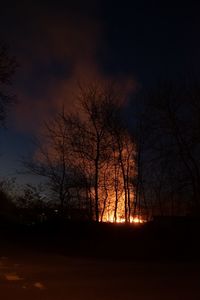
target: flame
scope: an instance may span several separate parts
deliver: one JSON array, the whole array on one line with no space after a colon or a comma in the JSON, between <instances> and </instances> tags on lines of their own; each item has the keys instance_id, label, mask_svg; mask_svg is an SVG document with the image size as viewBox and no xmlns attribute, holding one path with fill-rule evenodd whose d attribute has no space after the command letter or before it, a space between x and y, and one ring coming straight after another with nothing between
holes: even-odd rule
<instances>
[{"instance_id":1,"label":"flame","mask_svg":"<svg viewBox=\"0 0 200 300\"><path fill-rule=\"evenodd\" d=\"M140 223L138 224L144 223L147 221L145 220L140 216L137 217L132 217L130 222L133 223L138 223L136 224Z\"/></svg>"},{"instance_id":2,"label":"flame","mask_svg":"<svg viewBox=\"0 0 200 300\"><path fill-rule=\"evenodd\" d=\"M117 211L115 212L115 202L115 198L112 190L111 190L108 192L109 196L109 204L106 208L103 215L102 220L102 222L107 223L126 223L124 207L124 203L125 199L124 198L124 194L122 193L118 199ZM141 212L137 211L136 214L133 213L134 209L132 206L130 218L128 221L128 223L137 224L142 224L146 222L148 222L147 221L143 215L142 216ZM134 198L134 191L132 195ZM115 214L115 213L116 213L116 217Z\"/></svg>"},{"instance_id":3,"label":"flame","mask_svg":"<svg viewBox=\"0 0 200 300\"><path fill-rule=\"evenodd\" d=\"M125 223L126 221L124 217L119 217L119 216L116 218L116 222L113 217L107 217L109 218L104 217L102 221L106 223ZM148 222L146 220L141 217L143 216L138 216L132 217L131 215L129 223L140 224L144 224L142 223Z\"/></svg>"}]
</instances>

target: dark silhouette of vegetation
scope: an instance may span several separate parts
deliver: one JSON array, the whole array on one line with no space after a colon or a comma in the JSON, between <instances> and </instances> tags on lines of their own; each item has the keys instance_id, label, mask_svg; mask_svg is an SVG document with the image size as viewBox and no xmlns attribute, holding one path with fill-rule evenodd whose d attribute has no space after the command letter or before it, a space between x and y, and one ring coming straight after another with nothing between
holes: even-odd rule
<instances>
[{"instance_id":1,"label":"dark silhouette of vegetation","mask_svg":"<svg viewBox=\"0 0 200 300\"><path fill-rule=\"evenodd\" d=\"M107 221L121 221L130 222L134 216L141 215L148 220L156 215L167 216L188 215L199 215L200 188L199 123L199 80L171 82L165 81L137 96L142 105L142 109L137 111L133 128L128 127L122 116L125 95L114 84L80 86L76 113L67 113L64 107L53 120L45 124L45 131L38 144L37 158L33 160L28 160L23 163L27 170L35 174L46 177L50 189L60 203L60 210L70 219L77 215L86 220Z\"/></svg>"},{"instance_id":2,"label":"dark silhouette of vegetation","mask_svg":"<svg viewBox=\"0 0 200 300\"><path fill-rule=\"evenodd\" d=\"M25 160L24 165L31 173L46 177L50 188L56 195L60 203L60 209L68 212L68 218L74 209L79 211L81 215L83 211L86 219L101 221L105 220L111 221L123 218L126 222L130 221L134 205L133 184L135 175L134 170L135 144L130 135L127 127L122 119L121 113L123 109L123 101L125 96L117 92L117 88L112 84L105 83L105 85L95 84L88 86L80 87L77 102L78 113L67 114L64 108L55 118L45 125L45 132L42 137L37 143L38 147L37 159L33 160Z\"/></svg>"},{"instance_id":3,"label":"dark silhouette of vegetation","mask_svg":"<svg viewBox=\"0 0 200 300\"><path fill-rule=\"evenodd\" d=\"M113 85L81 87L77 103L78 111L69 114L64 107L52 120L46 122L41 136L36 139L37 150L34 157L23 161L26 171L45 178L44 187L30 185L15 187L14 181L1 181L0 188L1 227L2 234L10 234L14 240L20 238L23 245L29 244L32 248L40 246L46 251L55 251L61 253L129 259L199 258L198 234L200 226L199 221L199 131L199 82L165 82L137 97L142 103L140 112L135 116L133 129L128 126L123 117L124 104L123 97ZM136 215L151 221L139 226L128 225ZM106 222L121 222L126 224L102 224ZM5 224L9 224L4 232Z\"/></svg>"},{"instance_id":4,"label":"dark silhouette of vegetation","mask_svg":"<svg viewBox=\"0 0 200 300\"><path fill-rule=\"evenodd\" d=\"M7 115L9 109L15 102L15 98L10 91L9 88L12 83L12 78L16 70L17 66L16 59L9 54L8 47L2 44L0 44L0 122L1 126L5 125L5 123Z\"/></svg>"},{"instance_id":5,"label":"dark silhouette of vegetation","mask_svg":"<svg viewBox=\"0 0 200 300\"><path fill-rule=\"evenodd\" d=\"M12 223L15 219L16 218L15 213L15 205L13 199L14 201L14 193L13 195L14 189L13 191L14 180L12 179L1 179L0 184L0 226L3 226L10 222Z\"/></svg>"},{"instance_id":6,"label":"dark silhouette of vegetation","mask_svg":"<svg viewBox=\"0 0 200 300\"><path fill-rule=\"evenodd\" d=\"M143 110L140 116L140 124L138 132L139 139L138 148L138 155L141 161L139 168L140 181L139 195L140 201L144 203L144 193L148 203L149 209L153 215L199 215L200 187L200 147L199 107L200 109L199 93L200 82L196 79L192 80L188 78L187 80L177 81L164 81L158 84L155 88L151 88L143 94Z\"/></svg>"}]
</instances>

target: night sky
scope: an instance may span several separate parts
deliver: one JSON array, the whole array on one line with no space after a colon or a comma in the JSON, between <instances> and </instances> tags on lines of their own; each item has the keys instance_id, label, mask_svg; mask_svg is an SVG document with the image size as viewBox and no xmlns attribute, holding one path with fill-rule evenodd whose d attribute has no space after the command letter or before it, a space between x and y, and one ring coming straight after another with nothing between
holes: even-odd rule
<instances>
[{"instance_id":1,"label":"night sky","mask_svg":"<svg viewBox=\"0 0 200 300\"><path fill-rule=\"evenodd\" d=\"M191 0L186 2L178 1L122 1L118 4L112 1L68 1L64 4L60 1L7 1L1 5L0 28L0 38L10 46L10 53L16 57L19 65L13 84L13 92L17 95L19 103L10 114L7 124L8 129L1 132L1 175L15 175L15 170L20 167L18 160L22 156L34 151L30 141L31 135L40 132L42 123L56 112L64 101L67 108L71 108L73 104L73 96L75 92L75 83L77 79L98 77L105 78L115 78L119 80L131 80L142 89L152 84L161 77L172 78L177 75L193 70L198 71L200 66L200 3Z\"/></svg>"}]
</instances>

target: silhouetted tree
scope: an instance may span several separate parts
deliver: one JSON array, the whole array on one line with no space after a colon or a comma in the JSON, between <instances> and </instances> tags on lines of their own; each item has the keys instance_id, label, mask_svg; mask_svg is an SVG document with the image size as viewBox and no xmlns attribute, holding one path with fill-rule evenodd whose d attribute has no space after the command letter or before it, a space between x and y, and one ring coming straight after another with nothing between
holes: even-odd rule
<instances>
[{"instance_id":1,"label":"silhouetted tree","mask_svg":"<svg viewBox=\"0 0 200 300\"><path fill-rule=\"evenodd\" d=\"M117 220L117 216L123 219L125 213L125 220L130 222L130 217L133 206L133 186L132 181L134 165L134 153L135 149L134 144L127 129L122 124L120 112L122 108L121 95L117 93L112 84L101 85L96 83L88 86L79 86L79 93L77 101L76 113L66 113L65 108L51 121L46 124L43 137L38 144L38 150L34 160L25 161L26 168L33 173L47 178L50 188L59 195L61 206L67 205L69 209L74 210L75 208L86 213L89 218L97 221L111 220Z\"/></svg>"},{"instance_id":2,"label":"silhouetted tree","mask_svg":"<svg viewBox=\"0 0 200 300\"><path fill-rule=\"evenodd\" d=\"M12 221L16 218L15 213L15 189L14 187L15 183L15 179L11 178L2 178L0 181L0 222L4 223L5 222Z\"/></svg>"},{"instance_id":3,"label":"silhouetted tree","mask_svg":"<svg viewBox=\"0 0 200 300\"><path fill-rule=\"evenodd\" d=\"M48 187L54 194L58 198L60 203L60 208L63 212L64 206L67 208L71 197L70 190L72 186L72 181L73 175L71 171L72 169L70 165L70 149L68 146L68 130L66 126L65 127L64 117L62 114L58 114L51 122L46 122L43 135L39 138L34 140L37 147L36 157L31 159L24 159L23 163L26 169L33 174L46 178Z\"/></svg>"},{"instance_id":4,"label":"silhouetted tree","mask_svg":"<svg viewBox=\"0 0 200 300\"><path fill-rule=\"evenodd\" d=\"M183 80L175 82L161 82L156 87L149 90L144 96L146 104L144 112L141 116L144 137L143 154L143 179L145 182L145 188L150 198L157 202L157 206L161 214L178 213L194 213L199 215L200 188L200 158L199 151L200 141L199 134L200 130L199 123L199 103L200 80Z\"/></svg>"},{"instance_id":5,"label":"silhouetted tree","mask_svg":"<svg viewBox=\"0 0 200 300\"><path fill-rule=\"evenodd\" d=\"M16 70L17 65L16 61L14 57L10 56L8 49L5 45L0 44L0 124L1 126L5 125L5 122L7 115L8 110L10 107L15 101L14 97L9 90L9 86L10 86L12 82L12 78Z\"/></svg>"},{"instance_id":6,"label":"silhouetted tree","mask_svg":"<svg viewBox=\"0 0 200 300\"><path fill-rule=\"evenodd\" d=\"M122 118L121 114L120 107L116 107L115 103L112 108L113 113L110 121L109 122L109 128L112 138L113 159L115 179L115 184L114 186L116 199L115 202L115 219L116 221L116 216L119 198L118 191L121 197L124 197L124 217L126 222L129 222L133 211L134 193L134 189L133 180L136 176L135 161L135 156L136 146L127 127ZM118 190L119 186L121 191Z\"/></svg>"},{"instance_id":7,"label":"silhouetted tree","mask_svg":"<svg viewBox=\"0 0 200 300\"><path fill-rule=\"evenodd\" d=\"M95 217L96 221L107 219L117 221L117 211L120 211L121 216L125 213L125 220L129 222L133 200L133 186L130 181L133 175L134 161L134 144L126 127L122 120L123 96L113 83L108 83L104 85L96 84L86 87L81 87L79 97L79 114L72 115L66 121L74 126L71 127L72 145L73 151L78 155L77 160L78 164L84 161L85 172L85 176L90 183L90 193L94 195ZM120 198L123 198L124 208L118 206Z\"/></svg>"}]
</instances>

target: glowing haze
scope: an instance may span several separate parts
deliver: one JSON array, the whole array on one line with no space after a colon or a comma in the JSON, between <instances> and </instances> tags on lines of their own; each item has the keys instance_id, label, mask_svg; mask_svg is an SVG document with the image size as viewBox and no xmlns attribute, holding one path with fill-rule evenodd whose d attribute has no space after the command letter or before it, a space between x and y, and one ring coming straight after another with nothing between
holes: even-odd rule
<instances>
[{"instance_id":1,"label":"glowing haze","mask_svg":"<svg viewBox=\"0 0 200 300\"><path fill-rule=\"evenodd\" d=\"M21 130L36 130L46 117L53 115L64 100L67 108L73 106L73 98L76 81L83 77L88 79L96 77L101 73L96 62L96 52L100 45L102 28L98 25L98 20L94 20L91 16L85 15L76 10L73 12L71 7L63 13L59 12L58 16L55 11L45 13L45 6L40 5L40 11L37 10L37 4L31 7L25 6L17 8L21 12L15 16L19 24L12 42L15 46L20 68L17 75L17 92L19 100L19 104L16 109L14 117L17 128ZM26 30L22 30L19 18L26 18ZM20 45L17 41L20 40Z\"/></svg>"}]
</instances>

